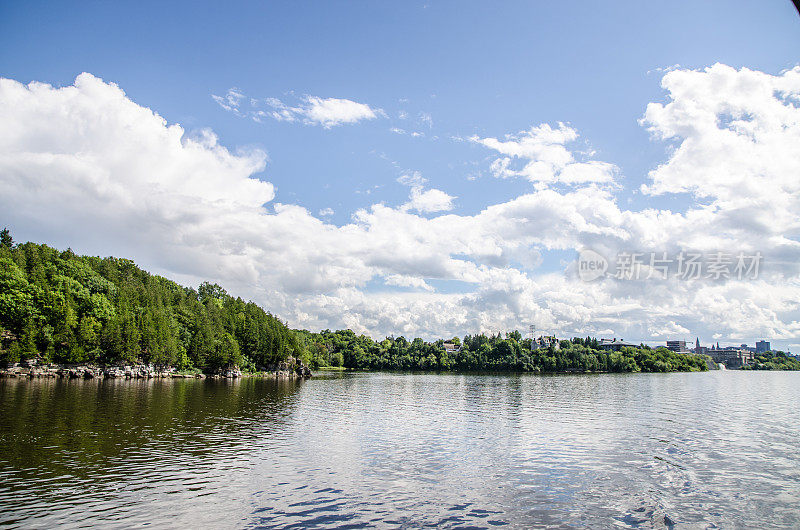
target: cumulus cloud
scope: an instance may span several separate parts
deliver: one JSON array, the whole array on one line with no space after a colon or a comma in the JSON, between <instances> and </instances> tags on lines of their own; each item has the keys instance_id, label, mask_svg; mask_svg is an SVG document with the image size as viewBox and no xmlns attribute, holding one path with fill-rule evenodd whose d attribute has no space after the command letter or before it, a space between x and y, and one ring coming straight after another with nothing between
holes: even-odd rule
<instances>
[{"instance_id":1,"label":"cumulus cloud","mask_svg":"<svg viewBox=\"0 0 800 530\"><path fill-rule=\"evenodd\" d=\"M529 130L505 136L504 140L490 137L482 138L476 135L468 139L504 155L494 160L490 168L494 176L500 178L511 178L522 177L541 186L556 183L575 185L589 183L612 183L618 170L613 164L600 161L579 161L567 146L578 138L578 131L560 122L557 128L552 128L548 123L533 127ZM521 166L517 161L523 162Z\"/></svg>"},{"instance_id":2,"label":"cumulus cloud","mask_svg":"<svg viewBox=\"0 0 800 530\"><path fill-rule=\"evenodd\" d=\"M54 232L64 234L100 233L112 250L123 256L127 247L125 240L149 241L157 252L175 244L200 258L218 233L203 234L203 225L215 216L228 224L263 211L263 206L274 198L274 186L253 176L266 168L266 153L257 150L233 154L218 144L217 137L207 130L190 137L179 125L168 125L162 117L130 101L122 90L89 74L80 74L73 85L58 89L37 82L26 86L12 80L0 79L0 191L3 216L26 226L44 239ZM251 268L242 255L219 266L238 270ZM235 249L241 242L232 240L216 242L227 249ZM166 251L173 261L182 263L185 258Z\"/></svg>"},{"instance_id":3,"label":"cumulus cloud","mask_svg":"<svg viewBox=\"0 0 800 530\"><path fill-rule=\"evenodd\" d=\"M436 189L425 190L420 187L415 187L411 189L410 200L401 207L405 210L416 210L422 213L429 213L445 211L453 209L453 201L455 198L440 190Z\"/></svg>"},{"instance_id":4,"label":"cumulus cloud","mask_svg":"<svg viewBox=\"0 0 800 530\"><path fill-rule=\"evenodd\" d=\"M746 241L749 246L766 249L773 261L792 259L797 255L800 226L800 131L800 66L776 75L716 64L703 70L673 70L663 75L662 86L670 94L667 104L649 103L642 121L655 138L677 143L675 150L668 160L649 173L650 183L641 186L646 194L688 193L708 206L701 215L711 234L727 233L729 239L736 242Z\"/></svg>"},{"instance_id":5,"label":"cumulus cloud","mask_svg":"<svg viewBox=\"0 0 800 530\"><path fill-rule=\"evenodd\" d=\"M410 188L409 202L395 208L378 203L354 212L352 222L338 228L298 205L275 202L274 187L260 176L266 167L266 155L258 150L230 152L209 130L191 134L131 101L119 87L84 73L66 88L0 79L0 210L10 227L28 237L89 253L132 257L151 270L194 285L203 280L221 281L231 292L254 299L296 326L313 329L345 327L374 334L399 333L429 337L526 327L530 323L561 334L613 333L631 340L661 339L691 331L706 339L714 334L745 340L760 336L789 340L800 335L800 255L797 239L800 217L796 176L800 127L797 117L799 68L775 76L717 65L703 71L673 70L663 76L668 101L648 106L642 124L673 145L665 162L650 173L647 194L688 193L693 199L685 211L625 209L618 204L614 164L591 159L570 148L578 133L566 125L540 125L502 139L473 137L472 141L498 153L497 176L519 176L544 185L508 201L489 205L471 216L451 213L453 197L438 189L426 189L427 180L418 173L404 174L398 182ZM581 283L572 264L563 272L539 272L542 256L552 251L572 252L588 247L608 256L620 251L759 250L766 256L763 274L755 281L680 281L670 278L630 281L607 278ZM237 93L222 97L224 105L242 109L251 102ZM366 287L376 280L405 290L374 292ZM437 282L455 282L461 288L440 293ZM714 172L718 164L726 164L729 181ZM286 107L290 119L308 119ZM332 119L321 110L320 125ZM738 149L749 153L749 159L738 158Z\"/></svg>"},{"instance_id":6,"label":"cumulus cloud","mask_svg":"<svg viewBox=\"0 0 800 530\"><path fill-rule=\"evenodd\" d=\"M237 115L249 117L256 121L260 121L264 118L270 118L280 121L292 122L299 121L308 125L319 125L326 129L345 124L352 124L364 120L372 120L385 114L382 110L373 108L366 104L346 99L334 98L324 98L307 95L300 98L299 104L292 106L286 104L278 98L271 97L261 100L253 98L248 98L237 89L233 88L228 90L225 96L212 95L213 99L224 109ZM249 108L242 108L243 100L249 100Z\"/></svg>"},{"instance_id":7,"label":"cumulus cloud","mask_svg":"<svg viewBox=\"0 0 800 530\"><path fill-rule=\"evenodd\" d=\"M432 189L424 190L424 184L428 181L418 172L411 173L402 175L396 180L401 184L411 187L409 201L404 204L399 208L403 211L415 210L421 213L431 213L452 210L455 197L437 189Z\"/></svg>"},{"instance_id":8,"label":"cumulus cloud","mask_svg":"<svg viewBox=\"0 0 800 530\"><path fill-rule=\"evenodd\" d=\"M695 246L711 243L726 248L737 245L765 251L771 263L789 265L782 268L790 277L798 271L792 266L800 248L797 237L800 232L800 112L800 66L776 76L743 68L739 70L719 63L702 70L671 70L663 76L662 85L669 95L668 103L649 103L641 123L648 128L655 138L671 142L675 147L668 160L650 172L650 182L641 187L646 194L689 193L701 204L687 213L695 222L693 231L684 226L674 228L684 231L683 240L692 239Z\"/></svg>"}]
</instances>

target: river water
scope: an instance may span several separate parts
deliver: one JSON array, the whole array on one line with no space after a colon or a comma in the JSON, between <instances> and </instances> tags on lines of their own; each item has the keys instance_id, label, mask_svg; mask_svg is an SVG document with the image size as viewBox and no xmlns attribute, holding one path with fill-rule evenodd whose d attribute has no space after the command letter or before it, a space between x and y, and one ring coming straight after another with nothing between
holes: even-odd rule
<instances>
[{"instance_id":1,"label":"river water","mask_svg":"<svg viewBox=\"0 0 800 530\"><path fill-rule=\"evenodd\" d=\"M238 380L0 380L0 524L19 527L85 526L126 527L145 525L157 527L414 528L425 526L473 528L514 527L764 528L800 527L800 373L722 371L690 374L520 375L453 375L380 373L320 374L308 381Z\"/></svg>"}]
</instances>

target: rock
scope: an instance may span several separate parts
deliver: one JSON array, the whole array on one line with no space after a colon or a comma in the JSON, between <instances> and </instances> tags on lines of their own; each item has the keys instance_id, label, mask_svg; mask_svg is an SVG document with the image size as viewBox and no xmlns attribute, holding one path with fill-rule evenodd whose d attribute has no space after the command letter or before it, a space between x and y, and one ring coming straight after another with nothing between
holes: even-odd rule
<instances>
[{"instance_id":1,"label":"rock","mask_svg":"<svg viewBox=\"0 0 800 530\"><path fill-rule=\"evenodd\" d=\"M123 370L118 367L107 368L104 374L106 378L117 378L124 377L125 374Z\"/></svg>"}]
</instances>

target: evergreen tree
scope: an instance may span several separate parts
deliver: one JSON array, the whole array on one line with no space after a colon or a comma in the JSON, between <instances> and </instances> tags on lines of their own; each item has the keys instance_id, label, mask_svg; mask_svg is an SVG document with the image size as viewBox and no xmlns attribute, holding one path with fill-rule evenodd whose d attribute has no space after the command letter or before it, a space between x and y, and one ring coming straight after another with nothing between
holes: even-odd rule
<instances>
[{"instance_id":1,"label":"evergreen tree","mask_svg":"<svg viewBox=\"0 0 800 530\"><path fill-rule=\"evenodd\" d=\"M13 246L13 239L8 228L4 228L0 233L0 246L1 246L10 250Z\"/></svg>"}]
</instances>

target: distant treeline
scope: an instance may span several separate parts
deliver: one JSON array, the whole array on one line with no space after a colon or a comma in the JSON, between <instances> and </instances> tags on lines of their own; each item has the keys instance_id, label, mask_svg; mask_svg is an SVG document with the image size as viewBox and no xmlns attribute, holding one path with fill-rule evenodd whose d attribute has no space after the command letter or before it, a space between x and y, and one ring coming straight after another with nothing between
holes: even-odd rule
<instances>
[{"instance_id":1,"label":"distant treeline","mask_svg":"<svg viewBox=\"0 0 800 530\"><path fill-rule=\"evenodd\" d=\"M797 358L788 356L783 352L768 352L756 354L752 363L744 366L743 369L748 370L800 370L800 362Z\"/></svg>"},{"instance_id":2,"label":"distant treeline","mask_svg":"<svg viewBox=\"0 0 800 530\"><path fill-rule=\"evenodd\" d=\"M32 243L16 245L7 230L0 232L0 361L11 362L33 357L48 361L66 363L93 363L140 362L173 366L182 369L212 369L232 364L246 368L271 365L299 352L295 333L276 318L253 303L229 296L219 285L205 283L195 290L144 271L127 259L81 256Z\"/></svg>"},{"instance_id":3,"label":"distant treeline","mask_svg":"<svg viewBox=\"0 0 800 530\"><path fill-rule=\"evenodd\" d=\"M320 333L298 332L310 357L312 368L329 366L369 370L477 371L550 373L569 372L653 372L704 371L708 369L706 355L679 354L662 347L654 350L646 346L635 348L624 348L618 352L609 352L601 349L597 340L589 337L560 341L558 350L553 347L531 351L531 339L524 339L518 330L502 336L468 335L462 341L457 337L448 340L461 348L457 351L446 351L443 340L428 343L419 338L409 341L403 337L387 338L379 343L364 335L357 335L351 330L332 331L326 330Z\"/></svg>"}]
</instances>

